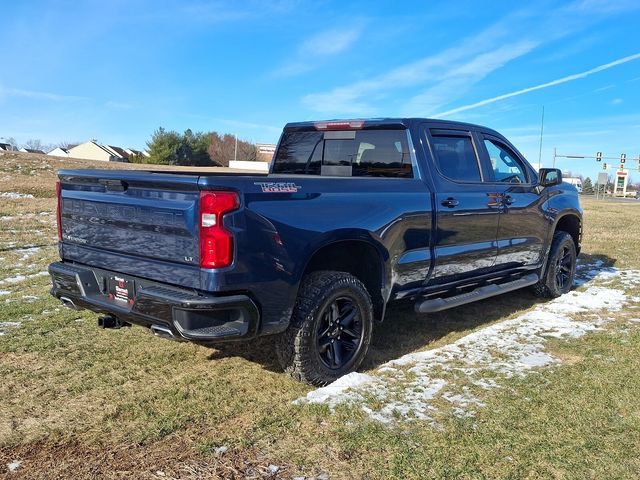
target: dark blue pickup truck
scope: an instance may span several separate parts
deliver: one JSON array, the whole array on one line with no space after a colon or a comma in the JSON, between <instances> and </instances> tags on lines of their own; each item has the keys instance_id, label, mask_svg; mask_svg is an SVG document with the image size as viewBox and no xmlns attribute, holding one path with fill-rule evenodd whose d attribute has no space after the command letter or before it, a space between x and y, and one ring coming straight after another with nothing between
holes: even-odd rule
<instances>
[{"instance_id":1,"label":"dark blue pickup truck","mask_svg":"<svg viewBox=\"0 0 640 480\"><path fill-rule=\"evenodd\" d=\"M557 169L534 170L512 144L496 131L476 125L430 119L374 119L291 123L284 128L269 175L189 171L172 172L95 170L60 170L58 190L59 249L61 261L49 265L54 294L67 306L100 312L99 324L107 329L138 323L162 337L205 344L273 335L282 367L296 378L319 386L359 367L367 351L374 324L383 320L387 303L399 299L414 299L416 312L427 314L529 286L542 296L557 297L571 289L581 240L582 214L575 188L563 182Z\"/></svg>"}]
</instances>

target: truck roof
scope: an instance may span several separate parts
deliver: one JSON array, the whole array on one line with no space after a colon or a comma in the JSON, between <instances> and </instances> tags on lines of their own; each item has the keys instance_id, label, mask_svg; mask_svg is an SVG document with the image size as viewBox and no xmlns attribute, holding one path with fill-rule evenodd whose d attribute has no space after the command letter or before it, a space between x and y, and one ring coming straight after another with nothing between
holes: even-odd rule
<instances>
[{"instance_id":1,"label":"truck roof","mask_svg":"<svg viewBox=\"0 0 640 480\"><path fill-rule=\"evenodd\" d=\"M296 122L287 123L284 128L285 131L291 131L315 129L317 124L345 123L345 125L351 122L364 122L364 126L357 127L366 129L371 128L377 129L382 128L390 128L394 129L403 128L408 128L416 123L420 123L427 122L433 125L442 125L443 128L462 127L472 129L480 128L497 133L495 130L480 125L456 121L437 119L413 117L397 118L385 117L387 118L369 118L347 119L338 119ZM349 127L344 128L349 130Z\"/></svg>"}]
</instances>

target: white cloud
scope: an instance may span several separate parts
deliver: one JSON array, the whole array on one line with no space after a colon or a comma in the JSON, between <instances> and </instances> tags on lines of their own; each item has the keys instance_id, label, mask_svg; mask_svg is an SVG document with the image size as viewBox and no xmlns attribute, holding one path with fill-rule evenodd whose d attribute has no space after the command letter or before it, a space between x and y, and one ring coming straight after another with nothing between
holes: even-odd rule
<instances>
[{"instance_id":1,"label":"white cloud","mask_svg":"<svg viewBox=\"0 0 640 480\"><path fill-rule=\"evenodd\" d=\"M503 46L496 49L476 56L458 65L445 72L436 84L432 86L422 93L412 98L405 107L406 112L408 116L418 116L423 115L427 116L451 101L455 96L459 96L494 71L500 69L507 63L528 53L538 45L535 41L525 41Z\"/></svg>"},{"instance_id":2,"label":"white cloud","mask_svg":"<svg viewBox=\"0 0 640 480\"><path fill-rule=\"evenodd\" d=\"M285 63L271 74L276 77L289 77L299 75L315 69L326 59L340 54L346 51L358 40L361 35L362 29L362 23L356 22L352 27L327 30L316 34L303 41L294 54L293 59Z\"/></svg>"},{"instance_id":3,"label":"white cloud","mask_svg":"<svg viewBox=\"0 0 640 480\"><path fill-rule=\"evenodd\" d=\"M359 116L380 114L375 105L392 96L397 97L401 91L423 86L427 89L417 94L410 92L414 96L395 114L431 114L465 94L475 84L512 61L525 55L542 45L546 45L581 31L608 16L636 9L634 1L622 1L614 7L604 0L578 0L553 10L548 8L543 14L537 8L524 8L507 15L479 33L466 38L437 53L349 84L338 86L326 91L310 93L302 97L302 103L311 110L330 115L346 114Z\"/></svg>"},{"instance_id":4,"label":"white cloud","mask_svg":"<svg viewBox=\"0 0 640 480\"><path fill-rule=\"evenodd\" d=\"M80 96L64 95L48 92L9 88L0 85L0 100L4 97L15 97L28 98L38 100L44 100L57 102L72 101L78 101L87 100L87 98Z\"/></svg>"},{"instance_id":5,"label":"white cloud","mask_svg":"<svg viewBox=\"0 0 640 480\"><path fill-rule=\"evenodd\" d=\"M128 110L134 107L130 103L108 100L110 101L105 102L105 107L116 110Z\"/></svg>"},{"instance_id":6,"label":"white cloud","mask_svg":"<svg viewBox=\"0 0 640 480\"><path fill-rule=\"evenodd\" d=\"M436 115L436 117L442 117L451 115L480 107L506 99L569 82L584 78L594 74L635 60L640 59L640 53L627 56L580 73L567 76L545 83L511 92L449 110Z\"/></svg>"},{"instance_id":7,"label":"white cloud","mask_svg":"<svg viewBox=\"0 0 640 480\"><path fill-rule=\"evenodd\" d=\"M456 74L465 75L468 80L478 73L480 64L503 64L507 61L526 53L536 46L533 43L525 40L512 44L501 46L509 34L507 26L513 18L507 17L475 35L467 38L455 45L437 53L395 68L368 79L359 81L324 92L308 94L301 99L305 105L313 110L325 113L341 113L361 115L374 113L375 109L368 103L385 97L390 91L418 86L453 78Z\"/></svg>"},{"instance_id":8,"label":"white cloud","mask_svg":"<svg viewBox=\"0 0 640 480\"><path fill-rule=\"evenodd\" d=\"M613 105L619 105L623 103L623 99L619 98L614 98L610 103Z\"/></svg>"}]
</instances>

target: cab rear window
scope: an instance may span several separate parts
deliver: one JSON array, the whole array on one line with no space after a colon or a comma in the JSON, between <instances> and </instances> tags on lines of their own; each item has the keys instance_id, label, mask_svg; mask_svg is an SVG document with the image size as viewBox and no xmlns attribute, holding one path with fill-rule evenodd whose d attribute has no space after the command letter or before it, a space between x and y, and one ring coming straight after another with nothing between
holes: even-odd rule
<instances>
[{"instance_id":1,"label":"cab rear window","mask_svg":"<svg viewBox=\"0 0 640 480\"><path fill-rule=\"evenodd\" d=\"M413 178L413 171L406 130L347 130L326 132L310 131L288 132L283 135L274 162L273 173L365 177L392 177Z\"/></svg>"}]
</instances>

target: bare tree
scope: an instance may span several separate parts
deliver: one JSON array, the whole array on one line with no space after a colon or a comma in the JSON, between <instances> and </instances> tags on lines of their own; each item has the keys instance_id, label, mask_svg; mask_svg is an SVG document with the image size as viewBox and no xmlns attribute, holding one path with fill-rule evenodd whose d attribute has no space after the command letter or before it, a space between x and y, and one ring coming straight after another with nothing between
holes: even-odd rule
<instances>
[{"instance_id":1,"label":"bare tree","mask_svg":"<svg viewBox=\"0 0 640 480\"><path fill-rule=\"evenodd\" d=\"M208 148L208 152L211 159L216 165L224 166L228 166L230 161L234 159L245 161L257 161L257 149L255 145L246 141L238 139L236 152L236 136L229 134L225 134L222 136L215 132L210 132L210 143Z\"/></svg>"},{"instance_id":2,"label":"bare tree","mask_svg":"<svg viewBox=\"0 0 640 480\"><path fill-rule=\"evenodd\" d=\"M57 144L57 147L67 150L76 146L80 144L82 142L76 142L62 141Z\"/></svg>"},{"instance_id":3,"label":"bare tree","mask_svg":"<svg viewBox=\"0 0 640 480\"><path fill-rule=\"evenodd\" d=\"M43 150L43 145L40 139L28 139L23 145L24 148L34 150Z\"/></svg>"},{"instance_id":4,"label":"bare tree","mask_svg":"<svg viewBox=\"0 0 640 480\"><path fill-rule=\"evenodd\" d=\"M15 138L11 137L7 137L9 138L4 139L4 142L8 144L12 147L13 150L17 150L19 149L18 144Z\"/></svg>"}]
</instances>

